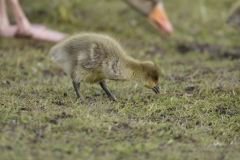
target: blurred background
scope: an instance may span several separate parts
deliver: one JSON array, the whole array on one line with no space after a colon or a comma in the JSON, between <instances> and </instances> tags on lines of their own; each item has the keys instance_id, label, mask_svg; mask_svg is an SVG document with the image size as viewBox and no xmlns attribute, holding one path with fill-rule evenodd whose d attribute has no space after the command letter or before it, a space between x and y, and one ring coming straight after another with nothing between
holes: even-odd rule
<instances>
[{"instance_id":1,"label":"blurred background","mask_svg":"<svg viewBox=\"0 0 240 160\"><path fill-rule=\"evenodd\" d=\"M156 31L149 25L145 18L131 8L122 0L101 0L97 1L91 0L86 1L84 0L74 0L70 1L66 0L53 0L50 2L47 0L36 1L26 0L20 0L20 3L27 16L32 23L41 23L45 24L51 28L54 29L71 34L84 31L106 32L120 38L125 38L124 41L133 40L137 42L141 41L155 43L164 46L168 44L175 45L176 43L185 41L189 42L196 41L202 43L209 43L229 45L238 45L238 32L226 25L225 21L230 10L233 4L237 2L236 0L213 0L209 1L205 0L195 0L197 1L185 0L180 2L177 0L165 0L164 3L167 14L174 27L175 31L170 38L162 37L158 36ZM13 17L10 21L14 22Z\"/></svg>"}]
</instances>

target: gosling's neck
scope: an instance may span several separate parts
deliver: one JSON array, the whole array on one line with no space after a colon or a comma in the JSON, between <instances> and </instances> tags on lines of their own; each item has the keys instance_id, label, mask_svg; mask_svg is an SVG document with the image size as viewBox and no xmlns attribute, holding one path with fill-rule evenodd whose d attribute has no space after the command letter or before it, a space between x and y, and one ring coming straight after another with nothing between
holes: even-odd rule
<instances>
[{"instance_id":1,"label":"gosling's neck","mask_svg":"<svg viewBox=\"0 0 240 160\"><path fill-rule=\"evenodd\" d=\"M141 83L144 79L144 72L143 63L145 63L134 59L130 57L130 59L129 57L126 65L129 70L131 70L132 73L130 78L129 79L129 80L133 80L134 81L139 82Z\"/></svg>"}]
</instances>

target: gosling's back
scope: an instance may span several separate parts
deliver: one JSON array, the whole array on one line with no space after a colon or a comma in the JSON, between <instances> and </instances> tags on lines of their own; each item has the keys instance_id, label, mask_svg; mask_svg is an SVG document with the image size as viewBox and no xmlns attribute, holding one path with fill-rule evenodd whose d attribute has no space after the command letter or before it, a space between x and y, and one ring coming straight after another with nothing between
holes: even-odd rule
<instances>
[{"instance_id":1,"label":"gosling's back","mask_svg":"<svg viewBox=\"0 0 240 160\"><path fill-rule=\"evenodd\" d=\"M84 80L89 82L94 83L102 79L118 79L120 80L125 78L121 76L128 76L128 73L121 75L122 72L128 72L124 66L127 59L131 59L126 54L118 42L112 38L106 35L101 34L87 33L82 33L84 34L79 34L71 37L60 43L54 46L50 51L53 60L57 61L62 65L66 72L70 74L74 78L78 81Z\"/></svg>"}]
</instances>

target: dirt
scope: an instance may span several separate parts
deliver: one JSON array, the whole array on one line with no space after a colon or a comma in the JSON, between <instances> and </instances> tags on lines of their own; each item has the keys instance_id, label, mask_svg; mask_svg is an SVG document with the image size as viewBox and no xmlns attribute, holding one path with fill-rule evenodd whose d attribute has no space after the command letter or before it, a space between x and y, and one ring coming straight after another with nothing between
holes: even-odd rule
<instances>
[{"instance_id":1,"label":"dirt","mask_svg":"<svg viewBox=\"0 0 240 160\"><path fill-rule=\"evenodd\" d=\"M153 56L156 56L158 54L163 55L167 52L161 47L159 46L161 45L156 45L150 44L148 45L149 47L145 54Z\"/></svg>"},{"instance_id":2,"label":"dirt","mask_svg":"<svg viewBox=\"0 0 240 160\"><path fill-rule=\"evenodd\" d=\"M62 112L62 113L57 115L53 118L47 118L47 119L50 123L57 124L59 119L73 118L72 117L74 116L70 114L65 113L67 112Z\"/></svg>"},{"instance_id":3,"label":"dirt","mask_svg":"<svg viewBox=\"0 0 240 160\"><path fill-rule=\"evenodd\" d=\"M226 114L227 113L227 109L225 108L221 105L220 105L216 107L215 111L220 113L221 114Z\"/></svg>"},{"instance_id":4,"label":"dirt","mask_svg":"<svg viewBox=\"0 0 240 160\"><path fill-rule=\"evenodd\" d=\"M193 93L197 88L197 86L189 86L185 88L185 92L189 94Z\"/></svg>"},{"instance_id":5,"label":"dirt","mask_svg":"<svg viewBox=\"0 0 240 160\"><path fill-rule=\"evenodd\" d=\"M57 105L60 106L65 106L65 103L59 100L55 100L57 101L52 101L52 103Z\"/></svg>"},{"instance_id":6,"label":"dirt","mask_svg":"<svg viewBox=\"0 0 240 160\"><path fill-rule=\"evenodd\" d=\"M221 104L219 105L215 108L215 112L216 112L222 115L227 115L232 116L240 114L240 108L239 110L236 106L232 108L228 108Z\"/></svg>"},{"instance_id":7,"label":"dirt","mask_svg":"<svg viewBox=\"0 0 240 160\"><path fill-rule=\"evenodd\" d=\"M67 75L62 69L58 69L56 73L53 73L51 70L47 69L45 70L43 70L42 73L43 77L54 77L52 76L57 75L59 77L67 76Z\"/></svg>"},{"instance_id":8,"label":"dirt","mask_svg":"<svg viewBox=\"0 0 240 160\"><path fill-rule=\"evenodd\" d=\"M181 42L183 43L179 43L176 47L177 51L181 53L181 54L185 54L189 52L194 51L202 53L206 53L205 52L209 53L212 59L221 58L227 58L232 60L240 58L240 46L234 46L229 48L229 47L224 46L216 44L203 43L195 42Z\"/></svg>"}]
</instances>

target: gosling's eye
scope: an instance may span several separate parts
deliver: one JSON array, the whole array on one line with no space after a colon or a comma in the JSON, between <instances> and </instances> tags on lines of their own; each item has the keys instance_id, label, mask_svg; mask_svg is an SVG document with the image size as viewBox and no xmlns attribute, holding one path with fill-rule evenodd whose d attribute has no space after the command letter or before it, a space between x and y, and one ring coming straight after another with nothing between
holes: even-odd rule
<instances>
[{"instance_id":1,"label":"gosling's eye","mask_svg":"<svg viewBox=\"0 0 240 160\"><path fill-rule=\"evenodd\" d=\"M158 77L154 76L156 77L153 77L154 82L155 81L158 81Z\"/></svg>"}]
</instances>

